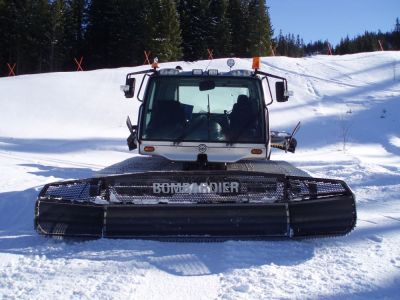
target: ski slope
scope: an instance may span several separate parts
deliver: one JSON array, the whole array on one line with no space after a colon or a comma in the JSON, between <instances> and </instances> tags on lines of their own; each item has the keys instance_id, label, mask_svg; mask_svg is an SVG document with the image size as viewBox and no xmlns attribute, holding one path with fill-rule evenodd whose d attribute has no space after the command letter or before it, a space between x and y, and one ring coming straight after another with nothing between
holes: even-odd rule
<instances>
[{"instance_id":1,"label":"ski slope","mask_svg":"<svg viewBox=\"0 0 400 300\"><path fill-rule=\"evenodd\" d=\"M147 68L141 67L80 72L28 75L0 79L0 299L399 299L400 283L400 52L376 52L341 56L319 56L303 58L267 57L262 59L262 70L286 77L294 94L287 103L274 103L270 108L272 128L290 131L300 120L303 125L297 136L299 143L297 154L286 154L277 150L271 158L288 161L317 177L329 177L343 179L351 186L357 197L358 220L356 228L349 236L301 241L230 241L219 243L182 243L130 240L101 240L82 242L61 241L38 236L33 229L34 202L38 192L43 185L52 181L87 177L104 168L132 157L125 144L128 132L125 126L126 115L136 120L139 102L124 98L118 87L124 83L126 73ZM225 58L211 61L168 63L160 67L182 66L184 70L212 68L228 71ZM251 59L236 59L235 69L251 68Z\"/></svg>"}]
</instances>

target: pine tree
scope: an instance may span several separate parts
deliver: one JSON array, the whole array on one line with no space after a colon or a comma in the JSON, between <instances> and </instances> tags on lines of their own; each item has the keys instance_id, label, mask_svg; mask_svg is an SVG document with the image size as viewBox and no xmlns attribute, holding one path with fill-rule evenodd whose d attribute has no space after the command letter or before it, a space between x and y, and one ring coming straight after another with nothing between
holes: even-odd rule
<instances>
[{"instance_id":1,"label":"pine tree","mask_svg":"<svg viewBox=\"0 0 400 300\"><path fill-rule=\"evenodd\" d=\"M17 73L29 73L44 72L49 70L49 58L50 46L49 41L46 35L50 30L50 6L47 0L29 0L23 1L11 0L7 2L8 19L7 24L9 24L7 29L9 33L9 44L8 48L10 60L17 63Z\"/></svg>"},{"instance_id":2,"label":"pine tree","mask_svg":"<svg viewBox=\"0 0 400 300\"><path fill-rule=\"evenodd\" d=\"M168 61L174 60L178 60L182 58L182 43L181 30L179 21L179 17L176 6L175 1L171 0L162 0L162 8L163 22L161 22L161 26L162 26L160 30L164 32L164 35L166 39L166 50L165 59Z\"/></svg>"},{"instance_id":3,"label":"pine tree","mask_svg":"<svg viewBox=\"0 0 400 300\"><path fill-rule=\"evenodd\" d=\"M213 50L214 57L225 57L230 56L231 48L231 25L229 21L227 13L228 5L228 0L211 0L210 4L208 20L209 20L209 24L207 32L207 42L208 48Z\"/></svg>"},{"instance_id":4,"label":"pine tree","mask_svg":"<svg viewBox=\"0 0 400 300\"><path fill-rule=\"evenodd\" d=\"M0 76L4 75L3 74L3 69L8 61L8 49L10 42L9 43L10 36L9 38L9 33L7 30L7 20L8 22L7 8L5 0L0 0L0 39L2 42L2 47L0 47Z\"/></svg>"},{"instance_id":5,"label":"pine tree","mask_svg":"<svg viewBox=\"0 0 400 300\"><path fill-rule=\"evenodd\" d=\"M89 0L66 0L65 23L65 32L64 36L65 42L65 49L64 47L65 58L62 65L63 70L74 70L75 66L73 63L73 58L78 58L84 55L84 51L85 41L86 15Z\"/></svg>"},{"instance_id":6,"label":"pine tree","mask_svg":"<svg viewBox=\"0 0 400 300\"><path fill-rule=\"evenodd\" d=\"M120 29L118 25L121 21L121 16L118 12L119 7L116 0L103 1L101 0L91 0L88 11L88 18L86 42L87 42L86 55L89 68L110 67L115 67L116 65L115 60L118 56L119 49L117 48L120 46L124 47L124 45L117 42L121 34Z\"/></svg>"},{"instance_id":7,"label":"pine tree","mask_svg":"<svg viewBox=\"0 0 400 300\"><path fill-rule=\"evenodd\" d=\"M65 59L65 53L64 51L66 47L65 35L66 17L67 8L66 4L64 0L56 0L50 4L50 31L45 34L48 39L49 44L50 48L49 61L49 70L51 71L60 70L63 63Z\"/></svg>"},{"instance_id":8,"label":"pine tree","mask_svg":"<svg viewBox=\"0 0 400 300\"><path fill-rule=\"evenodd\" d=\"M244 1L238 0L229 0L227 11L227 15L229 20L231 32L231 56L246 57L248 52L248 34L247 30L248 26L248 7Z\"/></svg>"},{"instance_id":9,"label":"pine tree","mask_svg":"<svg viewBox=\"0 0 400 300\"><path fill-rule=\"evenodd\" d=\"M400 32L400 22L398 17L397 16L394 30L394 32Z\"/></svg>"},{"instance_id":10,"label":"pine tree","mask_svg":"<svg viewBox=\"0 0 400 300\"><path fill-rule=\"evenodd\" d=\"M151 51L152 57L160 57L160 53L163 51L160 48L160 38L161 40L159 29L161 25L160 16L161 18L161 8L158 0L151 0L146 2L142 8L142 12L141 19L144 25L143 32L144 34L142 40L142 46L143 50Z\"/></svg>"},{"instance_id":11,"label":"pine tree","mask_svg":"<svg viewBox=\"0 0 400 300\"><path fill-rule=\"evenodd\" d=\"M208 27L207 21L209 5L209 0L194 0L192 1L180 0L178 7L182 32L183 44L182 42L183 50L183 55L185 60L195 60L207 58L207 25Z\"/></svg>"},{"instance_id":12,"label":"pine tree","mask_svg":"<svg viewBox=\"0 0 400 300\"><path fill-rule=\"evenodd\" d=\"M277 38L275 38L275 42L276 46L275 53L277 55L285 55L285 41L282 32L282 30L281 29Z\"/></svg>"},{"instance_id":13,"label":"pine tree","mask_svg":"<svg viewBox=\"0 0 400 300\"><path fill-rule=\"evenodd\" d=\"M150 38L149 48L152 51L153 55L158 57L160 61L171 61L180 59L182 56L182 50L181 46L182 42L179 20L174 0L156 0L158 1L153 1L151 18L149 27L151 37Z\"/></svg>"},{"instance_id":14,"label":"pine tree","mask_svg":"<svg viewBox=\"0 0 400 300\"><path fill-rule=\"evenodd\" d=\"M107 50L106 46L109 41L109 36L107 22L108 24L109 17L106 13L109 7L108 3L100 0L92 0L89 6L88 11L88 21L86 37L86 41L87 45L86 49L87 53L87 63L90 68L95 68L101 65L101 61L105 65L109 64L106 60L107 56ZM104 18L101 17L104 13Z\"/></svg>"},{"instance_id":15,"label":"pine tree","mask_svg":"<svg viewBox=\"0 0 400 300\"><path fill-rule=\"evenodd\" d=\"M126 3L119 15L124 16L120 18L121 24L120 37L121 45L120 49L124 52L120 54L125 57L129 64L137 65L139 64L143 64L144 58L144 50L151 50L153 54L155 53L151 47L150 41L154 35L155 28L152 22L157 21L155 15L152 11L151 5L154 0L150 1L144 0L130 1L132 0L124 0Z\"/></svg>"},{"instance_id":16,"label":"pine tree","mask_svg":"<svg viewBox=\"0 0 400 300\"><path fill-rule=\"evenodd\" d=\"M267 9L264 0L250 0L248 6L249 16L248 14L249 22L248 33L249 35L248 56L265 56L270 53L271 39L271 27L269 18L267 14Z\"/></svg>"},{"instance_id":17,"label":"pine tree","mask_svg":"<svg viewBox=\"0 0 400 300\"><path fill-rule=\"evenodd\" d=\"M388 41L389 41L393 50L400 50L400 25L399 18L396 18L396 22L394 30L391 34L387 34L387 37L384 39Z\"/></svg>"}]
</instances>

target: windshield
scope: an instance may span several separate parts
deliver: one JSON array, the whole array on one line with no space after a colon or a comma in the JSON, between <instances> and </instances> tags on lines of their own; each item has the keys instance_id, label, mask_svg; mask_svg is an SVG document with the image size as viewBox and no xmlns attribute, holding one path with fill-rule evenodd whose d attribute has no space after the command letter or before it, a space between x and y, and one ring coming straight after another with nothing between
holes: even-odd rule
<instances>
[{"instance_id":1,"label":"windshield","mask_svg":"<svg viewBox=\"0 0 400 300\"><path fill-rule=\"evenodd\" d=\"M216 142L225 142L264 143L264 112L259 81L251 78L219 77L184 77L176 76L164 77L160 76L152 79L144 104L144 115L140 137L144 140L154 140L179 142L183 141Z\"/></svg>"}]
</instances>

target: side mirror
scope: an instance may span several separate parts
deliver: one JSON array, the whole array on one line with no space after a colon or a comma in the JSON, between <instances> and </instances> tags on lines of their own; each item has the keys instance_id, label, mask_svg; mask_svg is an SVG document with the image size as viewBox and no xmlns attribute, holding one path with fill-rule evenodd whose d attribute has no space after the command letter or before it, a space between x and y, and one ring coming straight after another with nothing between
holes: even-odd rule
<instances>
[{"instance_id":1,"label":"side mirror","mask_svg":"<svg viewBox=\"0 0 400 300\"><path fill-rule=\"evenodd\" d=\"M133 126L129 117L128 115L126 122L126 124L130 132L130 134L128 138L127 139L127 144L130 151L135 150L137 147L137 134L136 129L137 131L137 125Z\"/></svg>"},{"instance_id":2,"label":"side mirror","mask_svg":"<svg viewBox=\"0 0 400 300\"><path fill-rule=\"evenodd\" d=\"M284 102L288 101L289 95L288 91L287 91L285 86L285 82L281 81L275 83L276 97L276 101L279 102Z\"/></svg>"},{"instance_id":3,"label":"side mirror","mask_svg":"<svg viewBox=\"0 0 400 300\"><path fill-rule=\"evenodd\" d=\"M132 98L134 97L135 85L135 78L133 77L129 77L131 78L126 78L126 84L122 86L121 87L121 88L124 93L126 98Z\"/></svg>"}]
</instances>

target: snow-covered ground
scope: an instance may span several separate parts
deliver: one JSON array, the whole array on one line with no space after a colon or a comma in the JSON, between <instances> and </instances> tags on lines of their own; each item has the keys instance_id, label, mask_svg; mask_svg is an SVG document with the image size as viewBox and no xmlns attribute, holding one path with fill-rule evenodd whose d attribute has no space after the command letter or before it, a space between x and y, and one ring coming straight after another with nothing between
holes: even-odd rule
<instances>
[{"instance_id":1,"label":"snow-covered ground","mask_svg":"<svg viewBox=\"0 0 400 300\"><path fill-rule=\"evenodd\" d=\"M305 58L268 57L262 59L262 70L287 77L294 95L288 103L274 103L270 109L273 129L291 129L300 120L303 126L298 134L299 145L297 154L273 153L273 159L288 160L317 177L330 177L343 179L352 187L357 197L358 220L356 230L344 237L299 241L231 241L220 243L180 243L131 240L101 240L82 242L67 242L38 236L33 229L33 216L35 197L43 184L58 180L88 177L98 170L131 157L125 144L126 133L125 120L127 113L135 120L138 102L124 98L118 87L124 83L125 73L146 67L102 70L88 72L30 75L0 79L0 299L293 299L400 299L400 52L378 52L343 56L320 56ZM178 63L186 70L209 67L227 70L225 59L192 63ZM235 68L251 68L251 60L237 59ZM161 65L175 67L178 62Z\"/></svg>"}]
</instances>

